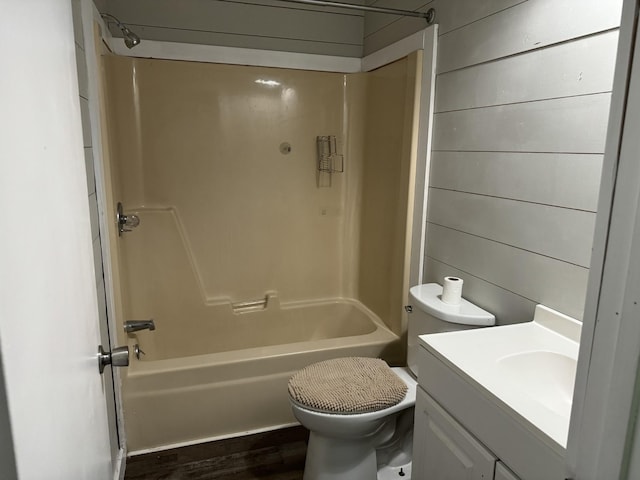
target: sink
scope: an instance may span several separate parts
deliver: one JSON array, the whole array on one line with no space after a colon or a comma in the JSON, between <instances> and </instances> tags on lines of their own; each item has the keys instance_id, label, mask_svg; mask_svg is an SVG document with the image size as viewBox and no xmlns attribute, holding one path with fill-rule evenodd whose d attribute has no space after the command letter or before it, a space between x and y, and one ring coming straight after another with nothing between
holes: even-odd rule
<instances>
[{"instance_id":1,"label":"sink","mask_svg":"<svg viewBox=\"0 0 640 480\"><path fill-rule=\"evenodd\" d=\"M418 384L468 431L523 479L564 478L564 467L581 329L581 322L539 304L535 310L533 321L527 323L419 336L421 349L418 365Z\"/></svg>"},{"instance_id":2,"label":"sink","mask_svg":"<svg viewBox=\"0 0 640 480\"><path fill-rule=\"evenodd\" d=\"M549 351L529 351L503 356L497 360L497 374L503 376L506 381L557 414L565 418L570 416L577 364L576 359L560 353Z\"/></svg>"},{"instance_id":3,"label":"sink","mask_svg":"<svg viewBox=\"0 0 640 480\"><path fill-rule=\"evenodd\" d=\"M563 452L566 447L576 370L581 325L578 321L542 305L537 305L533 321L525 323L470 330L424 335L420 337L422 346L456 373L477 388L491 395L495 402L519 417L533 430L537 430L550 440L557 452Z\"/></svg>"}]
</instances>

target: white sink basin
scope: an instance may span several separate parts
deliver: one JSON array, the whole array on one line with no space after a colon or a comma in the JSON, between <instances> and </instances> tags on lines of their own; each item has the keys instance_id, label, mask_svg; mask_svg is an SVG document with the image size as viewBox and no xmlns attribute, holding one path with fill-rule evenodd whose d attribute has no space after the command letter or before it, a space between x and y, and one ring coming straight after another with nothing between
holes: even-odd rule
<instances>
[{"instance_id":1,"label":"white sink basin","mask_svg":"<svg viewBox=\"0 0 640 480\"><path fill-rule=\"evenodd\" d=\"M488 392L498 405L512 416L524 419L523 423L542 433L541 437L550 439L549 446L560 453L566 448L577 361L581 325L578 321L538 304L533 322L520 324L420 336L421 344L433 355L480 391Z\"/></svg>"},{"instance_id":2,"label":"white sink basin","mask_svg":"<svg viewBox=\"0 0 640 480\"><path fill-rule=\"evenodd\" d=\"M496 374L500 375L514 387L533 398L552 411L565 418L569 418L571 410L577 363L576 359L563 354L550 351L530 351L505 356L497 360L497 368Z\"/></svg>"}]
</instances>

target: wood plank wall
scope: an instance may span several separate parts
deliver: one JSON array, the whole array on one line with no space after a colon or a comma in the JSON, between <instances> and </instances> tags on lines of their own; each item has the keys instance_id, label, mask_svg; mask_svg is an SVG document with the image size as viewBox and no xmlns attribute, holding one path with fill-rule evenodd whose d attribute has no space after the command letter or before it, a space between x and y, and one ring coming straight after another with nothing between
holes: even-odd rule
<instances>
[{"instance_id":1,"label":"wood plank wall","mask_svg":"<svg viewBox=\"0 0 640 480\"><path fill-rule=\"evenodd\" d=\"M430 178L425 273L426 281L440 281L447 274L465 278L464 296L493 312L502 324L531 320L535 304L542 303L574 317L582 318L587 281L620 18L621 1L605 2L577 0L436 0L406 0L416 9L436 8L440 31L437 68L433 153ZM365 55L423 28L417 20L368 13L365 17ZM377 0L374 5L398 4L389 0Z\"/></svg>"},{"instance_id":2,"label":"wood plank wall","mask_svg":"<svg viewBox=\"0 0 640 480\"><path fill-rule=\"evenodd\" d=\"M351 57L362 57L364 14L359 11L311 6L268 0L98 0L96 4L100 12L113 14L139 35L142 39L212 45ZM122 36L118 29L110 25L113 36ZM361 0L343 0L344 3L362 3Z\"/></svg>"}]
</instances>

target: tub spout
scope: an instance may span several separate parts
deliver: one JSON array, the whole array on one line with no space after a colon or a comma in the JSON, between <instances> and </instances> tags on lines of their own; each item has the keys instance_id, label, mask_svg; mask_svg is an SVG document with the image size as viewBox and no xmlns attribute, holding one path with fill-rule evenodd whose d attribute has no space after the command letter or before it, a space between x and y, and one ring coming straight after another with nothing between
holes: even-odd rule
<instances>
[{"instance_id":1,"label":"tub spout","mask_svg":"<svg viewBox=\"0 0 640 480\"><path fill-rule=\"evenodd\" d=\"M124 326L124 330L128 333L132 333L138 331L147 329L151 331L155 329L154 319L144 320L125 321Z\"/></svg>"}]
</instances>

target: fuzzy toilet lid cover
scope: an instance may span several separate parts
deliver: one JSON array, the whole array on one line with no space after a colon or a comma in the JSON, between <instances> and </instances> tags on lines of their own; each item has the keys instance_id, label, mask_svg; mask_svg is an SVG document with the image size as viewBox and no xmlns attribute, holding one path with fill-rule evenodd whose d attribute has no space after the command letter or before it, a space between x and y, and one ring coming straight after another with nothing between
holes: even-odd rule
<instances>
[{"instance_id":1,"label":"fuzzy toilet lid cover","mask_svg":"<svg viewBox=\"0 0 640 480\"><path fill-rule=\"evenodd\" d=\"M338 414L353 414L377 411L396 405L404 399L408 387L382 359L359 357L346 357L314 363L300 370L289 379L288 390L293 401L306 408L322 412Z\"/></svg>"}]
</instances>

